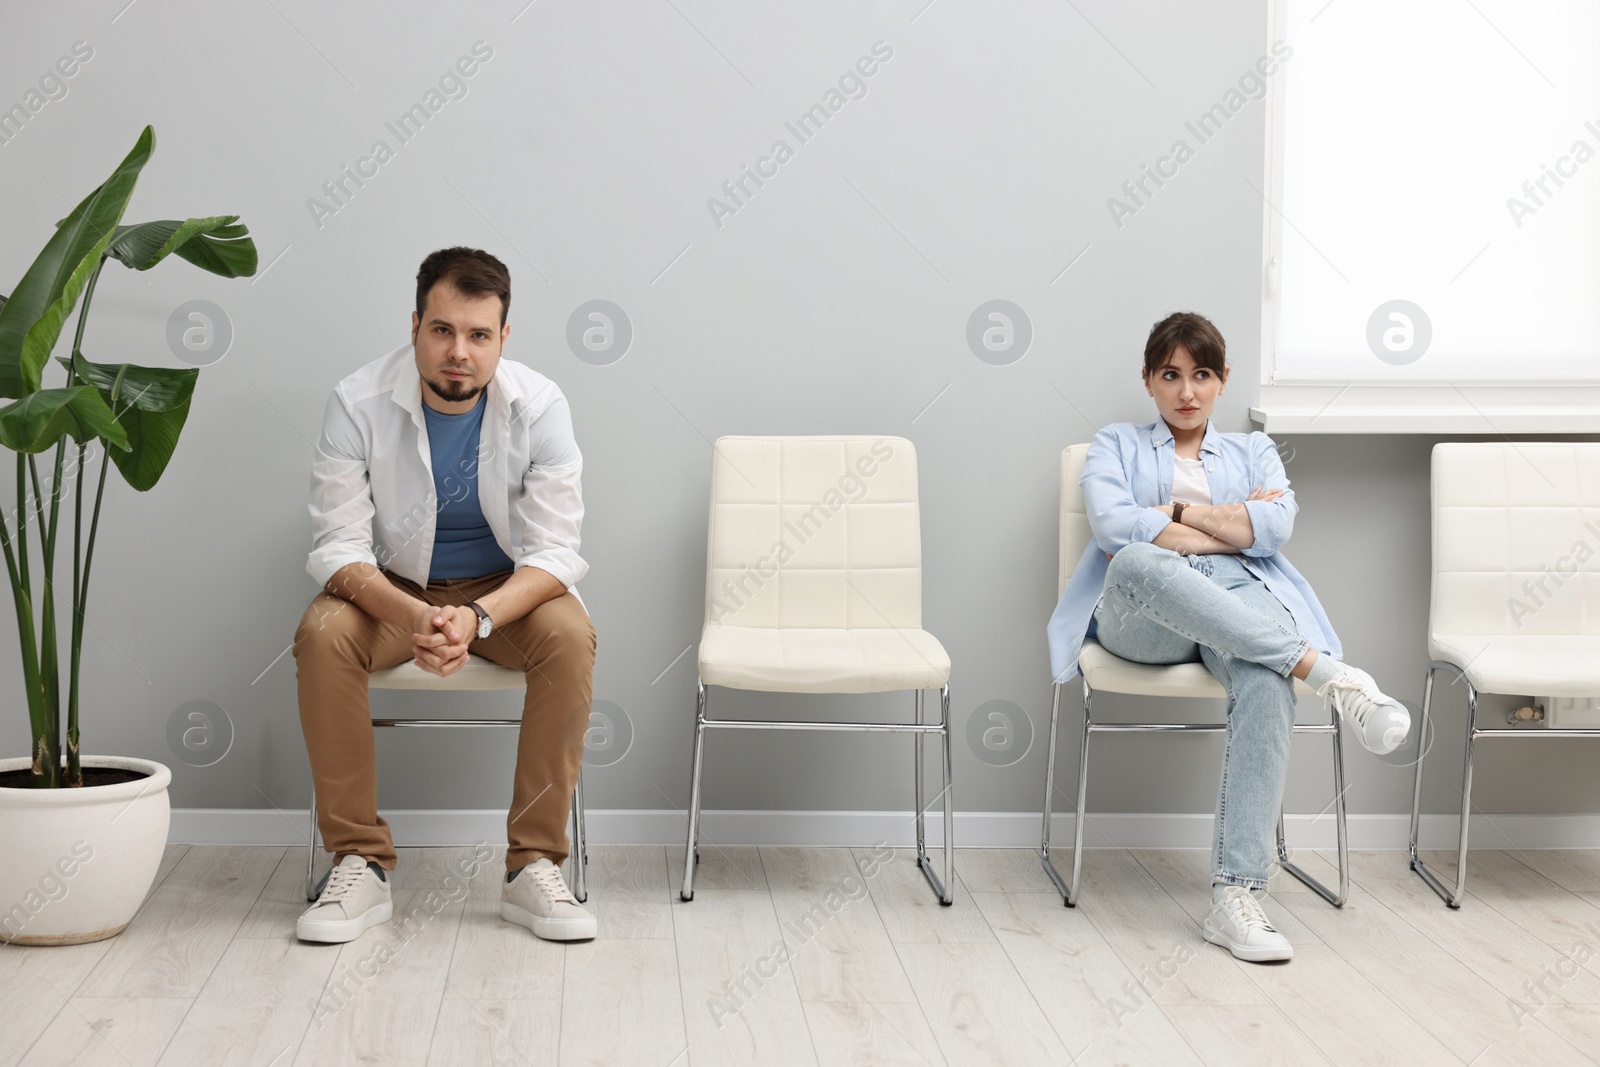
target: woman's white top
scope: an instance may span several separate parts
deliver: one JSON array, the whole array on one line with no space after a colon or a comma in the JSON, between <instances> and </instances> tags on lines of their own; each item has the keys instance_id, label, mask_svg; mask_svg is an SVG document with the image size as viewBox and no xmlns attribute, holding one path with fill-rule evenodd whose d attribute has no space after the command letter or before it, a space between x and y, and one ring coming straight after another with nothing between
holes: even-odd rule
<instances>
[{"instance_id":1,"label":"woman's white top","mask_svg":"<svg viewBox=\"0 0 1600 1067\"><path fill-rule=\"evenodd\" d=\"M1180 456L1175 456L1172 495L1172 502L1180 501L1192 505L1208 505L1212 502L1205 464L1202 459L1186 459Z\"/></svg>"}]
</instances>

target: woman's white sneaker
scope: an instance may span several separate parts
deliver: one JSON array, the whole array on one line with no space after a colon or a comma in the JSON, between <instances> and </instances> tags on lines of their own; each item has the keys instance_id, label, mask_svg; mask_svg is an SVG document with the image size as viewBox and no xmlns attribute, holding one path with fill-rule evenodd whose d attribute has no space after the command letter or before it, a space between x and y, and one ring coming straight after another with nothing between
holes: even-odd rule
<instances>
[{"instance_id":1,"label":"woman's white sneaker","mask_svg":"<svg viewBox=\"0 0 1600 1067\"><path fill-rule=\"evenodd\" d=\"M1406 741L1411 725L1410 712L1398 701L1382 693L1369 673L1340 662L1337 674L1317 690L1318 695L1327 698L1341 717L1353 725L1364 746L1374 753L1385 754L1394 750Z\"/></svg>"},{"instance_id":2,"label":"woman's white sneaker","mask_svg":"<svg viewBox=\"0 0 1600 1067\"><path fill-rule=\"evenodd\" d=\"M563 879L559 868L545 856L523 867L512 880L502 886L501 916L507 921L526 927L541 938L559 941L591 939L597 935L597 921L571 894Z\"/></svg>"},{"instance_id":3,"label":"woman's white sneaker","mask_svg":"<svg viewBox=\"0 0 1600 1067\"><path fill-rule=\"evenodd\" d=\"M336 943L354 940L366 929L389 920L392 915L392 895L389 883L376 864L371 864L360 855L346 855L330 872L325 885L316 902L297 921L296 934L301 940Z\"/></svg>"},{"instance_id":4,"label":"woman's white sneaker","mask_svg":"<svg viewBox=\"0 0 1600 1067\"><path fill-rule=\"evenodd\" d=\"M1286 938L1274 929L1260 905L1247 887L1229 885L1224 888L1222 898L1214 901L1203 923L1205 941L1225 947L1237 958L1252 962L1287 960L1293 957L1293 948Z\"/></svg>"}]
</instances>

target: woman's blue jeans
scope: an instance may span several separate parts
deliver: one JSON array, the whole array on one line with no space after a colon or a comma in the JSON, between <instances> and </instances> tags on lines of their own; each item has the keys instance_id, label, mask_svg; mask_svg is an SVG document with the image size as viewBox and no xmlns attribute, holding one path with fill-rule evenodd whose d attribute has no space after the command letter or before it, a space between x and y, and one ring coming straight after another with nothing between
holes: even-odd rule
<instances>
[{"instance_id":1,"label":"woman's blue jeans","mask_svg":"<svg viewBox=\"0 0 1600 1067\"><path fill-rule=\"evenodd\" d=\"M1150 665L1201 661L1227 691L1227 742L1217 802L1212 857L1213 882L1264 889L1273 866L1276 829L1284 792L1295 711L1294 681L1289 673L1312 646L1297 632L1291 613L1235 554L1183 555L1142 541L1122 548L1109 563L1104 594L1094 614L1099 644L1120 658Z\"/></svg>"}]
</instances>

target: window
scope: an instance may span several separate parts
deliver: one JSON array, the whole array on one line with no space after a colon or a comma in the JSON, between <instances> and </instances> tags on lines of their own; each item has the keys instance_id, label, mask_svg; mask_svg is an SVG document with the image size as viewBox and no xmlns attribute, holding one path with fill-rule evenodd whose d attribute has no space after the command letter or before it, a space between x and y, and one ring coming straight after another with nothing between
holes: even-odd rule
<instances>
[{"instance_id":1,"label":"window","mask_svg":"<svg viewBox=\"0 0 1600 1067\"><path fill-rule=\"evenodd\" d=\"M1600 35L1600 4L1564 0L1519 5L1509 0L1279 0L1271 33L1293 49L1273 81L1264 200L1263 424L1325 403L1323 428L1453 429L1511 432L1600 429L1600 90L1600 68L1591 55Z\"/></svg>"}]
</instances>

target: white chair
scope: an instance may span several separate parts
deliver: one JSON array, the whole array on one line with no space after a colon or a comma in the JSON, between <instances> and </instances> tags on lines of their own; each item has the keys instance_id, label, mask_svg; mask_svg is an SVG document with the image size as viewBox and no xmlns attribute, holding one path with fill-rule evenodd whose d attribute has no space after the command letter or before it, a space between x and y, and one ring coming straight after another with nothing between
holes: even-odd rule
<instances>
[{"instance_id":1,"label":"white chair","mask_svg":"<svg viewBox=\"0 0 1600 1067\"><path fill-rule=\"evenodd\" d=\"M1600 444L1539 442L1438 443L1432 451L1432 574L1427 667L1419 736L1427 742L1435 670L1449 670L1466 683L1467 716L1455 885L1451 892L1417 855L1424 759L1417 760L1409 839L1410 866L1453 909L1464 901L1474 745L1477 739L1534 738L1600 738L1596 729L1480 729L1477 724L1477 695L1482 692L1547 697L1600 697L1600 563L1593 562L1600 550Z\"/></svg>"},{"instance_id":2,"label":"white chair","mask_svg":"<svg viewBox=\"0 0 1600 1067\"><path fill-rule=\"evenodd\" d=\"M699 649L696 725L682 901L692 901L698 841L705 734L714 729L910 732L914 738L915 835L918 864L944 906L952 904L953 880L949 658L941 644L921 627L921 557L916 455L910 441L896 437L817 436L813 437L721 437L714 446L708 539L706 620ZM915 723L735 720L706 717L709 686L783 693L848 694L915 690ZM939 879L926 852L923 813L923 738L936 733L943 744L944 877ZM923 689L941 690L941 722L925 723Z\"/></svg>"},{"instance_id":3,"label":"white chair","mask_svg":"<svg viewBox=\"0 0 1600 1067\"><path fill-rule=\"evenodd\" d=\"M477 655L469 655L468 661L461 669L445 678L424 670L411 660L396 666L375 671L369 676L369 690L418 690L442 692L525 690L526 680L524 671L494 663ZM573 830L573 849L570 881L574 897L580 902L587 901L586 870L587 859L581 766L572 804ZM373 727L458 728L521 728L521 716L514 718L465 719L373 718ZM316 900L317 812L314 784L311 797L306 892L308 902Z\"/></svg>"},{"instance_id":4,"label":"white chair","mask_svg":"<svg viewBox=\"0 0 1600 1067\"><path fill-rule=\"evenodd\" d=\"M1096 732L1180 733L1226 731L1226 723L1096 723L1090 714L1093 691L1168 698L1226 699L1226 691L1202 663L1194 662L1167 666L1138 664L1112 655L1093 639L1085 640L1079 661L1083 677L1083 729L1074 830L1073 863L1070 883L1064 882L1049 858L1054 770L1062 684L1054 684L1048 743L1040 861L1068 907L1076 907L1080 883L1089 762L1089 738ZM1281 812L1277 827L1278 864L1336 907L1342 907L1347 897L1349 876L1342 742L1336 713L1329 709L1330 721L1324 724L1296 724L1293 731L1330 734L1332 743L1339 881L1337 894L1289 860ZM1089 445L1076 443L1062 452L1058 599L1092 538L1079 481ZM1295 680L1296 695L1315 693L1303 681Z\"/></svg>"}]
</instances>

